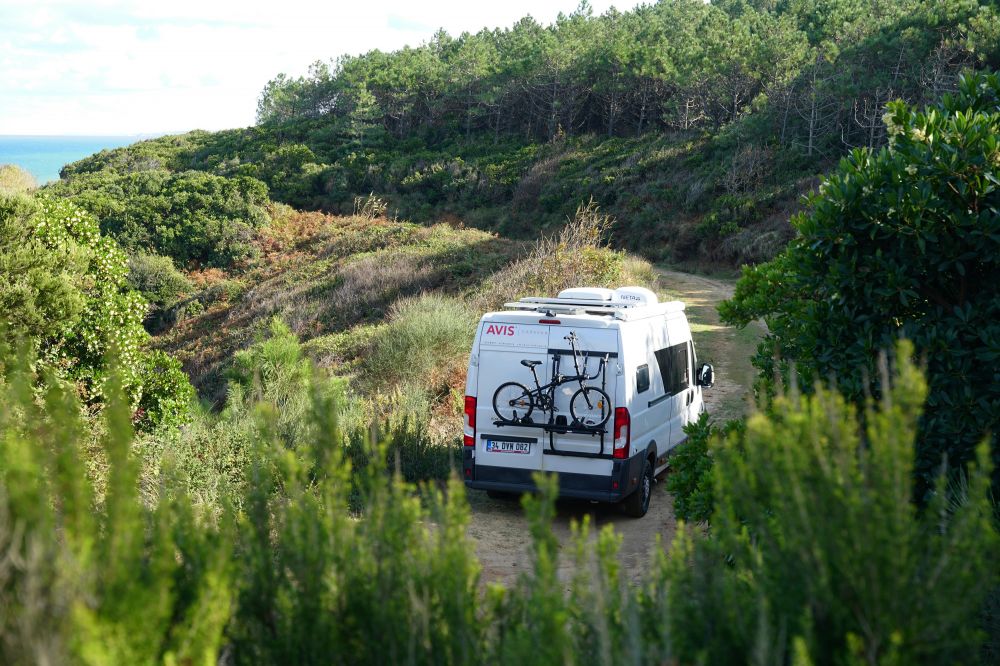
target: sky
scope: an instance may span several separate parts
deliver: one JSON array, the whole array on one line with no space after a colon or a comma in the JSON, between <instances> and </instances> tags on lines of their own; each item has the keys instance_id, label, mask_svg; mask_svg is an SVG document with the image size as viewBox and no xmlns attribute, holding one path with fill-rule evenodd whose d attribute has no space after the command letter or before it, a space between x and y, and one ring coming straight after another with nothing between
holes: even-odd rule
<instances>
[{"instance_id":1,"label":"sky","mask_svg":"<svg viewBox=\"0 0 1000 666\"><path fill-rule=\"evenodd\" d=\"M528 13L545 25L576 8L577 0L450 0L423 3L403 0L144 0L0 0L0 135L126 135L172 133L196 129L215 130L253 125L258 95L266 83L281 71L295 76L307 73L309 63L376 49L390 50L427 41L439 27L454 35L487 27L507 27ZM596 15L614 5L623 11L637 4L634 0L591 0Z\"/></svg>"}]
</instances>

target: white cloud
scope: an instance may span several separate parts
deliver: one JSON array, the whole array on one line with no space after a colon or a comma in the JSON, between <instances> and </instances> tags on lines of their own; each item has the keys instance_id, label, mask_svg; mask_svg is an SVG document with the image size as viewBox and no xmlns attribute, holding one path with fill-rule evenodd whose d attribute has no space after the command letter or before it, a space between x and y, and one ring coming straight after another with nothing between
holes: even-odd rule
<instances>
[{"instance_id":1,"label":"white cloud","mask_svg":"<svg viewBox=\"0 0 1000 666\"><path fill-rule=\"evenodd\" d=\"M253 122L257 96L266 82L280 72L303 74L311 62L378 49L390 50L427 41L438 26L452 34L511 24L529 13L544 24L575 8L575 0L512 0L502 3L448 0L434 3L416 3L393 0L351 2L212 0L133 1L117 0L35 0L29 6L0 6L0 134L133 134L247 126ZM592 2L595 14L607 10L612 1ZM617 3L622 9L636 3L631 0Z\"/></svg>"}]
</instances>

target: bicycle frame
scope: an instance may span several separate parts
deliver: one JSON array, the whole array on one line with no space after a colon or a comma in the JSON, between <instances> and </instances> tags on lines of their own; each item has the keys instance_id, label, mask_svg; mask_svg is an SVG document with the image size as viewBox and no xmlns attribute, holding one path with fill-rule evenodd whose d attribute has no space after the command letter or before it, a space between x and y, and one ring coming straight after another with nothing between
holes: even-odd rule
<instances>
[{"instance_id":1,"label":"bicycle frame","mask_svg":"<svg viewBox=\"0 0 1000 666\"><path fill-rule=\"evenodd\" d=\"M555 415L554 405L555 401L555 390L561 385L575 381L579 382L581 389L585 386L584 382L595 379L602 374L609 357L606 355L600 358L598 367L594 374L588 376L585 371L586 365L582 371L580 367L579 355L576 345L576 333L572 333L564 338L570 342L573 355L575 375L567 376L559 374L560 355L554 355L553 380L543 385L539 381L535 367L530 368L536 388L531 393L532 400L537 402L540 409L549 412L549 422L553 422Z\"/></svg>"}]
</instances>

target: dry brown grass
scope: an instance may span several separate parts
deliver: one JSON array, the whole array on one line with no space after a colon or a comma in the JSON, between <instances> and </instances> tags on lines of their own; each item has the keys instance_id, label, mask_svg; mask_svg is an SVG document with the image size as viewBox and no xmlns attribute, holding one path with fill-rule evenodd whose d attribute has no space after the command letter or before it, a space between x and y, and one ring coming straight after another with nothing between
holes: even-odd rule
<instances>
[{"instance_id":1,"label":"dry brown grass","mask_svg":"<svg viewBox=\"0 0 1000 666\"><path fill-rule=\"evenodd\" d=\"M354 216L372 220L380 218L385 218L388 208L388 203L383 199L371 192L367 197L357 196L354 199Z\"/></svg>"},{"instance_id":2,"label":"dry brown grass","mask_svg":"<svg viewBox=\"0 0 1000 666\"><path fill-rule=\"evenodd\" d=\"M228 273L222 269L218 268L205 268L189 271L186 274L189 280L198 288L204 288L228 279Z\"/></svg>"},{"instance_id":3,"label":"dry brown grass","mask_svg":"<svg viewBox=\"0 0 1000 666\"><path fill-rule=\"evenodd\" d=\"M427 258L400 253L395 254L368 256L347 265L339 273L339 282L329 295L328 311L337 314L340 319L367 318L372 315L381 316L385 307L401 293L418 293L433 285L440 278L438 270Z\"/></svg>"},{"instance_id":4,"label":"dry brown grass","mask_svg":"<svg viewBox=\"0 0 1000 666\"><path fill-rule=\"evenodd\" d=\"M37 182L31 174L19 166L12 164L0 164L0 193L16 194L29 192L37 188Z\"/></svg>"},{"instance_id":5,"label":"dry brown grass","mask_svg":"<svg viewBox=\"0 0 1000 666\"><path fill-rule=\"evenodd\" d=\"M275 267L292 263L297 259L308 253L308 248L325 229L338 223L339 218L319 212L298 211L282 204L272 204L269 211L272 220L270 225L260 230L258 237L258 244L261 250L259 265Z\"/></svg>"},{"instance_id":6,"label":"dry brown grass","mask_svg":"<svg viewBox=\"0 0 1000 666\"><path fill-rule=\"evenodd\" d=\"M607 244L607 236L615 220L602 212L592 199L586 204L581 204L573 217L557 234L539 239L530 254L499 271L472 298L472 307L483 310L498 308L505 302L529 295L554 295L563 289L579 286L596 286L617 287L627 283L651 286L655 284L655 274L648 262L611 250Z\"/></svg>"},{"instance_id":7,"label":"dry brown grass","mask_svg":"<svg viewBox=\"0 0 1000 666\"><path fill-rule=\"evenodd\" d=\"M261 231L261 241L267 249L258 262L238 278L244 289L231 301L206 302L205 312L180 322L158 338L158 344L180 358L202 395L214 401L222 400L224 385L221 373L234 353L252 342L256 333L277 315L304 341L379 324L396 300L428 291L458 296L519 254L521 245L478 230L439 225L430 227L358 216L340 217L278 209L274 227ZM201 289L213 289L232 281L224 272L205 270L191 276ZM340 353L325 359L331 365L340 365Z\"/></svg>"}]
</instances>

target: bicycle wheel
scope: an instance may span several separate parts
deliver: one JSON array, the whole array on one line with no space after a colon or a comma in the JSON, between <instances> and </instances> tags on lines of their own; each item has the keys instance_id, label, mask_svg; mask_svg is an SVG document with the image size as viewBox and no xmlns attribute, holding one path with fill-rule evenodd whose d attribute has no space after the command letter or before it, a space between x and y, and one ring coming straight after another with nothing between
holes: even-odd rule
<instances>
[{"instance_id":1,"label":"bicycle wheel","mask_svg":"<svg viewBox=\"0 0 1000 666\"><path fill-rule=\"evenodd\" d=\"M596 387L585 386L574 393L570 401L570 412L575 421L585 426L596 427L604 425L608 420L611 414L611 400L607 393L601 389Z\"/></svg>"},{"instance_id":2,"label":"bicycle wheel","mask_svg":"<svg viewBox=\"0 0 1000 666\"><path fill-rule=\"evenodd\" d=\"M517 422L526 418L531 414L534 407L531 391L526 387L516 382L508 382L499 386L493 397L493 409L501 421L510 422Z\"/></svg>"}]
</instances>

